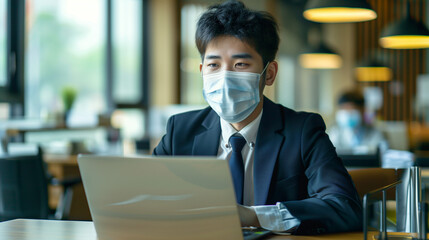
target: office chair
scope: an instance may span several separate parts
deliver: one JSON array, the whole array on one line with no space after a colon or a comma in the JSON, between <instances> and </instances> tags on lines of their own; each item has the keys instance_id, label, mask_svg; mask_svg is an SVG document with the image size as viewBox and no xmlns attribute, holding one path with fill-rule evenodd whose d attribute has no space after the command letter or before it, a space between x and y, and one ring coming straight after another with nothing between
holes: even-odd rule
<instances>
[{"instance_id":1,"label":"office chair","mask_svg":"<svg viewBox=\"0 0 429 240\"><path fill-rule=\"evenodd\" d=\"M42 156L43 156L40 146L37 154L31 155L0 155L0 221L10 220L17 218L50 219L66 219L70 208L72 193L72 187L81 181L80 178L69 179L62 181L54 178L46 172ZM48 201L48 183L55 185L62 185L64 188L64 193L58 207L55 211L49 208Z\"/></svg>"},{"instance_id":2,"label":"office chair","mask_svg":"<svg viewBox=\"0 0 429 240\"><path fill-rule=\"evenodd\" d=\"M380 168L365 168L361 169L352 169L348 171L355 185L357 191L361 199L362 199L365 194L376 189L386 186L399 180L398 172L394 169ZM394 191L388 191L388 199L392 200L395 199Z\"/></svg>"},{"instance_id":3,"label":"office chair","mask_svg":"<svg viewBox=\"0 0 429 240\"><path fill-rule=\"evenodd\" d=\"M355 187L362 201L365 194L366 194L377 189L379 189L396 182L399 180L399 174L396 169L372 168L365 168L361 169L352 169L348 171L355 185ZM370 225L375 228L379 228L380 205L373 205L369 208L370 220ZM396 222L396 211L389 209L387 212L388 217L387 220L387 225L389 229L397 229ZM396 200L396 192L394 188L386 191L386 200ZM382 195L380 193L377 197L381 202Z\"/></svg>"},{"instance_id":4,"label":"office chair","mask_svg":"<svg viewBox=\"0 0 429 240\"><path fill-rule=\"evenodd\" d=\"M420 170L417 166L403 169L389 169L377 168L349 170L349 173L355 185L361 199L365 194L370 193L365 197L368 201L367 207L372 203L380 202L382 198L381 190L389 188L386 192L386 200L395 200L394 204L390 208L383 205L386 212L386 222L387 230L391 230L395 232L422 233L418 231L422 229L427 232L427 207L425 202L424 193L421 188ZM382 219L376 215L382 213L383 204L378 205L374 204L372 209L368 208L372 213L371 217L381 224L378 219ZM371 219L369 222L370 226L380 229Z\"/></svg>"}]
</instances>

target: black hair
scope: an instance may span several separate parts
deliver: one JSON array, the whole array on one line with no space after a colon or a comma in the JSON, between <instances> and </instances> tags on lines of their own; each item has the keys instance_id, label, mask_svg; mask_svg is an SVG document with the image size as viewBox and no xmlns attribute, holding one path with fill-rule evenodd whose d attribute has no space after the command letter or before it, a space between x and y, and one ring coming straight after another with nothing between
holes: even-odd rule
<instances>
[{"instance_id":1,"label":"black hair","mask_svg":"<svg viewBox=\"0 0 429 240\"><path fill-rule=\"evenodd\" d=\"M352 103L357 106L360 107L364 107L365 102L364 99L363 95L359 92L355 91L351 91L343 93L338 100L338 104L340 105L346 103Z\"/></svg>"},{"instance_id":2,"label":"black hair","mask_svg":"<svg viewBox=\"0 0 429 240\"><path fill-rule=\"evenodd\" d=\"M195 38L197 47L202 58L203 58L208 44L215 38L221 36L232 36L237 38L253 47L261 55L264 65L275 59L279 44L278 26L275 20L269 13L260 11L255 11L248 9L241 1L225 1L227 2L210 6L206 12L201 16L197 24L197 28Z\"/></svg>"}]
</instances>

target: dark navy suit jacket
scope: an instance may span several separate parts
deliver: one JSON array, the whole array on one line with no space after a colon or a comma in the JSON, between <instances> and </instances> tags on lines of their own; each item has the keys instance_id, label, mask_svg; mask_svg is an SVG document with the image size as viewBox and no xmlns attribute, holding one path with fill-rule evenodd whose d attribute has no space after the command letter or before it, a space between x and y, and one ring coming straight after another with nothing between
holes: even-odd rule
<instances>
[{"instance_id":1,"label":"dark navy suit jacket","mask_svg":"<svg viewBox=\"0 0 429 240\"><path fill-rule=\"evenodd\" d=\"M362 226L362 209L360 200L353 183L336 152L325 131L326 127L320 115L312 113L296 112L264 98L263 113L255 145L254 160L254 194L255 205L271 205L282 202L292 214L302 222L295 233L300 234L314 234L326 232L335 232L360 230ZM209 107L202 110L183 113L171 117L168 122L166 134L154 150L153 155L217 155L221 132L220 117Z\"/></svg>"}]
</instances>

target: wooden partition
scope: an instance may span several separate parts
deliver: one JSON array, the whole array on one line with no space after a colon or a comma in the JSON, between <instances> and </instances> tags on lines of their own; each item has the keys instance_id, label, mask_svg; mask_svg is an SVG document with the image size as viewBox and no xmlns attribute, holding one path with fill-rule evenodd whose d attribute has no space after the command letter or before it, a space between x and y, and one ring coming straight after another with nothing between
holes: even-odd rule
<instances>
[{"instance_id":1,"label":"wooden partition","mask_svg":"<svg viewBox=\"0 0 429 240\"><path fill-rule=\"evenodd\" d=\"M384 120L392 121L421 122L425 121L424 116L416 114L414 107L414 102L416 94L416 84L417 76L426 72L426 49L420 50L392 50L382 48L379 43L379 38L383 29L393 22L405 16L407 0L367 0L378 14L378 19L369 22L357 23L356 34L357 38L356 57L358 62L367 56L371 56L385 60L384 63L391 67L393 71L393 77L392 81L386 82L358 82L359 87L374 86L381 87L384 97L383 106L379 112L379 116ZM411 17L419 21L425 21L426 15L426 0L412 0L410 6Z\"/></svg>"}]
</instances>

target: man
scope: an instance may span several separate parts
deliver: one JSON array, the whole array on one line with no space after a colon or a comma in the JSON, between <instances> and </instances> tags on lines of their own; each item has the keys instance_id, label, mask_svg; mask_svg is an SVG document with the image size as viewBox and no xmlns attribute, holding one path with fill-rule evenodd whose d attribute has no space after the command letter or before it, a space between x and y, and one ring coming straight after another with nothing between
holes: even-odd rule
<instances>
[{"instance_id":1,"label":"man","mask_svg":"<svg viewBox=\"0 0 429 240\"><path fill-rule=\"evenodd\" d=\"M167 132L153 152L154 155L211 155L228 160L232 174L242 226L260 226L273 231L287 231L299 234L314 234L318 233L357 230L361 228L361 204L351 179L343 166L325 132L325 126L321 117L317 114L297 112L274 103L262 95L265 85L269 86L274 83L278 68L275 58L279 42L276 22L268 13L249 10L241 2L229 1L222 4L212 6L202 15L197 24L196 43L202 58L200 69L203 80L203 94L210 107L173 116L168 121Z\"/></svg>"},{"instance_id":2,"label":"man","mask_svg":"<svg viewBox=\"0 0 429 240\"><path fill-rule=\"evenodd\" d=\"M365 121L364 115L365 109L365 103L363 95L359 92L354 91L350 91L342 94L338 100L338 109L336 113L336 124L328 129L328 134L338 154L375 154L380 150L387 149L387 142L384 138L383 134Z\"/></svg>"}]
</instances>

